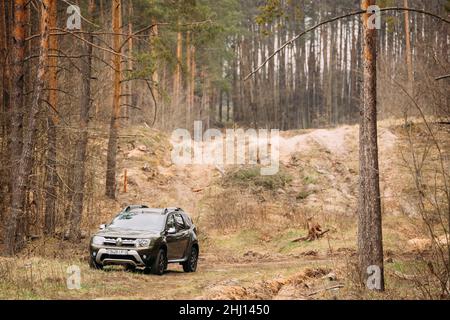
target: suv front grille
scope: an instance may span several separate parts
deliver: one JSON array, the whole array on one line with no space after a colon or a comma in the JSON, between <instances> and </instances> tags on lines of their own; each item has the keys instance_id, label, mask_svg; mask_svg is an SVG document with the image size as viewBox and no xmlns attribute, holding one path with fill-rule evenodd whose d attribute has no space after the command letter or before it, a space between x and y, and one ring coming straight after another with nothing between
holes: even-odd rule
<instances>
[{"instance_id":1,"label":"suv front grille","mask_svg":"<svg viewBox=\"0 0 450 320\"><path fill-rule=\"evenodd\" d=\"M124 247L135 247L135 239L127 239L121 238L121 243L119 246L116 240L120 238L105 238L104 244L107 245L111 246Z\"/></svg>"}]
</instances>

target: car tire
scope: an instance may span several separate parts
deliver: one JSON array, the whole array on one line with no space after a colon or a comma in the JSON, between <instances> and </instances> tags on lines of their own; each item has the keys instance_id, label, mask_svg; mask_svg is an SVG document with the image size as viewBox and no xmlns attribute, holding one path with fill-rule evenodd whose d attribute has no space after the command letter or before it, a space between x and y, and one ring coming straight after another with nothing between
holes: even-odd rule
<instances>
[{"instance_id":1,"label":"car tire","mask_svg":"<svg viewBox=\"0 0 450 320\"><path fill-rule=\"evenodd\" d=\"M195 246L193 246L189 255L188 259L182 264L184 272L190 272L188 273L195 272L196 272L198 260L198 254L199 252L197 247Z\"/></svg>"},{"instance_id":2,"label":"car tire","mask_svg":"<svg viewBox=\"0 0 450 320\"><path fill-rule=\"evenodd\" d=\"M99 264L95 261L93 257L90 257L89 260L89 265L91 269L99 270L103 269L103 266Z\"/></svg>"},{"instance_id":3,"label":"car tire","mask_svg":"<svg viewBox=\"0 0 450 320\"><path fill-rule=\"evenodd\" d=\"M164 249L160 249L155 260L154 261L151 267L151 273L157 275L163 275L167 267L167 261L166 252Z\"/></svg>"}]
</instances>

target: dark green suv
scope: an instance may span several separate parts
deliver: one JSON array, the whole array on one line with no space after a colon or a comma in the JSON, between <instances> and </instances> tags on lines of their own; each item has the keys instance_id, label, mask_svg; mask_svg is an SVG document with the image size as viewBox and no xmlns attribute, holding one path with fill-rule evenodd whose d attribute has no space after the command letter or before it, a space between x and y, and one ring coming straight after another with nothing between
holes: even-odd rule
<instances>
[{"instance_id":1,"label":"dark green suv","mask_svg":"<svg viewBox=\"0 0 450 320\"><path fill-rule=\"evenodd\" d=\"M178 263L182 265L185 272L195 272L199 255L199 248L196 228L191 219L181 208L152 209L145 206L133 206L128 207L118 214L110 224L100 226L100 231L92 237L90 244L90 268L100 269L107 265L124 265L129 269L141 268L154 274L162 275L167 268L168 263Z\"/></svg>"}]
</instances>

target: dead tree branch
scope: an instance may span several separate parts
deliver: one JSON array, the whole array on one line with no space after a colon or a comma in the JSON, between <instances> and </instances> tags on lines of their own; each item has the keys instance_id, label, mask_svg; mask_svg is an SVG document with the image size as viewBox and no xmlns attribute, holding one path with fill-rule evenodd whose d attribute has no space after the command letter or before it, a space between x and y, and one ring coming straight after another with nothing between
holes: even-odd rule
<instances>
[{"instance_id":1,"label":"dead tree branch","mask_svg":"<svg viewBox=\"0 0 450 320\"><path fill-rule=\"evenodd\" d=\"M436 78L435 80L437 81L445 79L450 78L450 74L446 75L444 75Z\"/></svg>"}]
</instances>

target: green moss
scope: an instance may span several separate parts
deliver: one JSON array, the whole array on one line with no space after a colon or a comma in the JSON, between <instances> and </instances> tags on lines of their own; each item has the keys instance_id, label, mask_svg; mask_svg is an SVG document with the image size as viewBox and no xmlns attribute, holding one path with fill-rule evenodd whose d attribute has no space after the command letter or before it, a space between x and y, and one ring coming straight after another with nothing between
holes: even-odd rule
<instances>
[{"instance_id":1,"label":"green moss","mask_svg":"<svg viewBox=\"0 0 450 320\"><path fill-rule=\"evenodd\" d=\"M249 187L253 186L262 187L268 190L276 190L282 188L286 186L292 181L292 177L286 171L281 169L277 174L268 176L263 176L260 172L261 168L257 166L242 168L236 171L227 174L225 179L226 183L237 185L244 187Z\"/></svg>"}]
</instances>

